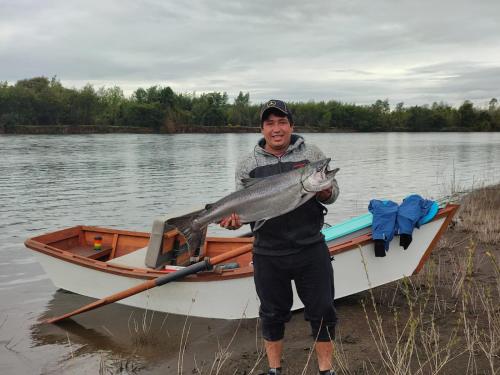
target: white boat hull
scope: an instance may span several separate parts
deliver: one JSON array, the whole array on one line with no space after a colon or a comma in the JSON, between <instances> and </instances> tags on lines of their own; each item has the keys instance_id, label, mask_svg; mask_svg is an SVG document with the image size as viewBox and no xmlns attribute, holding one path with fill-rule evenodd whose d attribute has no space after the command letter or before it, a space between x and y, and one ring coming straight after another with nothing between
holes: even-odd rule
<instances>
[{"instance_id":1,"label":"white boat hull","mask_svg":"<svg viewBox=\"0 0 500 375\"><path fill-rule=\"evenodd\" d=\"M126 305L170 313L209 318L231 319L254 318L258 316L259 303L252 276L221 280L205 281L176 281L135 295L118 302ZM336 254L332 264L334 271L336 298L347 296L412 275L417 268L437 234L444 224L446 217L441 217L415 230L413 234L413 240L407 251L400 247L398 239L392 241L386 257L378 258L374 255L373 241ZM98 269L71 263L41 252L35 252L40 263L53 282L55 286L76 293L99 299L140 284L145 280L115 274ZM301 309L303 306L294 289L294 301L293 310Z\"/></svg>"}]
</instances>

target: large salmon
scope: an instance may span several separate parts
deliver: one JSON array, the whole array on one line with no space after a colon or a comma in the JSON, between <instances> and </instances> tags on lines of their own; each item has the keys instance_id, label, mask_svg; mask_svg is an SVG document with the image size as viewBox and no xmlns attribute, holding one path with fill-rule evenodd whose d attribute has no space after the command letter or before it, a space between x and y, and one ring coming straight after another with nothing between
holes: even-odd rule
<instances>
[{"instance_id":1,"label":"large salmon","mask_svg":"<svg viewBox=\"0 0 500 375\"><path fill-rule=\"evenodd\" d=\"M174 226L183 234L191 251L195 250L200 247L207 226L211 223L216 223L234 213L238 214L242 223L257 222L252 230L257 231L266 220L282 215L293 210L315 196L316 193L332 186L333 179L339 168L329 171L327 167L331 159L327 158L311 163L299 168L283 173L264 178L248 179L242 181L245 188L227 195L213 204L209 204L203 209L178 217L168 219L167 223Z\"/></svg>"}]
</instances>

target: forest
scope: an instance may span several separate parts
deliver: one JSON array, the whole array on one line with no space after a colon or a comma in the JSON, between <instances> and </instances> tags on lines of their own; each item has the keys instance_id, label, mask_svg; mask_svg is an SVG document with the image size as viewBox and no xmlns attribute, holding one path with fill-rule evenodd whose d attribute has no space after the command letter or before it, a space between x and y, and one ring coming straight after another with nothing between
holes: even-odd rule
<instances>
[{"instance_id":1,"label":"forest","mask_svg":"<svg viewBox=\"0 0 500 375\"><path fill-rule=\"evenodd\" d=\"M188 126L201 127L221 126L230 127L259 127L260 103L251 103L249 93L240 92L231 104L226 92L194 93L176 93L169 87L155 86L137 89L127 98L119 86L96 88L89 84L80 89L64 87L57 78L35 77L18 81L14 84L0 81L0 126L7 132L15 132L16 126L52 126L57 125L72 126L95 125L114 127L143 127L160 132L167 128L174 131L176 127ZM361 105L333 100L327 101L294 102L288 103L294 117L294 126L321 131L350 131L359 132L404 131L414 132L429 131L500 131L500 107L496 98L492 98L486 108L478 107L466 99L458 108L442 102L419 106L407 106L402 102L391 107L388 99L378 100L370 105Z\"/></svg>"}]
</instances>

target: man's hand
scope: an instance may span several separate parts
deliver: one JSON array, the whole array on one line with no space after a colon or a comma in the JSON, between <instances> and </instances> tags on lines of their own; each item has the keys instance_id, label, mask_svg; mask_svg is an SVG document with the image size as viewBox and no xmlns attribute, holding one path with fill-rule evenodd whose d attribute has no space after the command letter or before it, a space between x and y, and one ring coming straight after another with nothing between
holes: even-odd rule
<instances>
[{"instance_id":1,"label":"man's hand","mask_svg":"<svg viewBox=\"0 0 500 375\"><path fill-rule=\"evenodd\" d=\"M331 187L316 193L316 197L320 202L324 202L328 200L331 197L332 193L332 187Z\"/></svg>"},{"instance_id":2,"label":"man's hand","mask_svg":"<svg viewBox=\"0 0 500 375\"><path fill-rule=\"evenodd\" d=\"M240 219L239 215L235 213L234 213L229 216L223 219L219 223L221 227L231 230L235 230L241 228L242 225Z\"/></svg>"}]
</instances>

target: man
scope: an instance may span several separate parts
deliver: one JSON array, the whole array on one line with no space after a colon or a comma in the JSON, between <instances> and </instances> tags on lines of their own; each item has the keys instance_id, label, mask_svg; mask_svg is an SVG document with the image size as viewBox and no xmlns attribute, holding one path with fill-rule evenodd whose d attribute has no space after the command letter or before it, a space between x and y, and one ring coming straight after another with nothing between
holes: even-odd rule
<instances>
[{"instance_id":1,"label":"man","mask_svg":"<svg viewBox=\"0 0 500 375\"><path fill-rule=\"evenodd\" d=\"M326 208L320 203L329 204L335 201L339 192L337 183L334 179L333 188L317 193L316 197L288 213L269 220L254 232L255 239L253 253L254 278L257 292L261 303L259 314L261 319L264 341L270 369L267 374L280 374L285 323L290 320L293 300L291 281L295 281L298 294L305 307L304 316L310 323L315 344L320 374L333 374L332 366L333 342L336 316L333 304L334 295L333 272L328 250L321 231ZM298 168L307 163L326 158L315 145L306 144L303 138L293 133L293 118L285 102L278 100L270 100L263 107L260 114L262 138L251 153L239 163L236 173L237 189L243 189L241 179L265 177ZM220 226L230 229L237 229L242 226L239 217L235 214L221 221Z\"/></svg>"}]
</instances>

